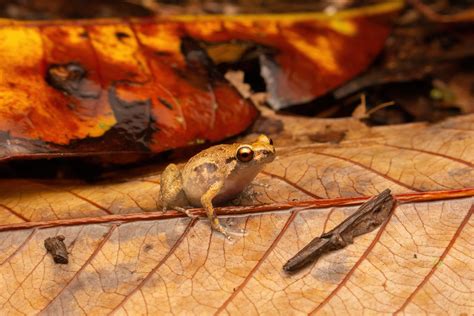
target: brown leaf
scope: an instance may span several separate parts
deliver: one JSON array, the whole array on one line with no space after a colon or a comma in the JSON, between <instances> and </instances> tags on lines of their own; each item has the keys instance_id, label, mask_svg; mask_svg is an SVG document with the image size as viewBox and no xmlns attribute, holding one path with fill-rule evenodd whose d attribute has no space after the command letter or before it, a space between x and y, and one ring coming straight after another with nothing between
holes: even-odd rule
<instances>
[{"instance_id":1,"label":"brown leaf","mask_svg":"<svg viewBox=\"0 0 474 316\"><path fill-rule=\"evenodd\" d=\"M217 21L208 21L199 28L193 26L190 35L206 42L202 45L216 64L237 62L252 55L258 55L261 68L260 72L265 82L268 95L267 101L274 109L279 110L292 105L308 102L330 91L365 70L381 50L391 30L391 18L400 10L402 2L382 2L375 5L339 12L332 15L308 13L310 14L281 16L275 19L265 18L255 21L228 18L224 25ZM239 34L236 39L235 34Z\"/></svg>"},{"instance_id":2,"label":"brown leaf","mask_svg":"<svg viewBox=\"0 0 474 316\"><path fill-rule=\"evenodd\" d=\"M471 246L473 202L471 197L443 201L407 202L399 206L385 226L370 234L359 237L353 245L322 258L318 264L289 277L281 271L282 264L314 236L328 230L350 214L357 207L334 207L266 213L234 218L234 225L246 229L248 234L231 244L219 235L211 234L208 223L187 218L149 221L125 221L117 223L87 224L64 227L59 223L50 228L28 229L2 232L1 271L1 285L6 295L0 297L3 312L19 310L25 313L45 312L49 314L81 312L90 313L156 313L192 311L199 313L227 312L241 314L249 313L299 312L324 311L331 313L347 310L353 313L377 311L387 313L396 311L442 313L446 311L454 313L469 312L473 307L469 298L472 294L470 271L473 262ZM56 266L41 245L46 236L64 234L69 245L70 261L67 266Z\"/></svg>"},{"instance_id":3,"label":"brown leaf","mask_svg":"<svg viewBox=\"0 0 474 316\"><path fill-rule=\"evenodd\" d=\"M313 199L365 196L370 196L389 188L396 194L428 191L451 190L474 187L474 149L471 129L474 123L474 115L467 115L430 126L419 124L369 128L356 121L299 119L293 122L290 118L284 118L284 132L274 137L278 158L264 169L255 181L269 186L253 185L250 190L249 198L241 200L245 204L280 203ZM56 182L36 180L0 180L0 217L3 224L73 218L155 211L157 208L161 165L153 169L145 176L92 184L69 182ZM327 128L329 123L333 129L347 128L345 140L337 144L321 144L312 142L311 137L318 129Z\"/></svg>"},{"instance_id":4,"label":"brown leaf","mask_svg":"<svg viewBox=\"0 0 474 316\"><path fill-rule=\"evenodd\" d=\"M83 313L152 314L193 312L197 314L224 313L234 314L323 312L328 314L355 313L469 313L474 309L471 298L474 293L472 288L473 246L471 242L474 225L473 136L474 114L432 125L420 124L370 128L354 128L345 120L314 120L312 125L302 119L300 129L292 127L291 119L281 117L285 130L274 138L279 156L255 181L271 186L253 185L245 206L231 206L217 209L224 223L247 230L231 244L218 234L212 233L206 220L190 219L177 212L162 213L156 210L159 188L159 166L144 176L93 184L48 182L33 180L1 180L0 185L1 222L0 229L0 289L0 309L3 313L12 312L58 314ZM390 219L377 230L357 238L352 245L323 257L316 263L293 275L284 274L282 266L290 257L315 237L330 230L351 214L369 197L387 188L391 189L399 203ZM69 265L56 265L43 246L46 237L64 235L69 257ZM338 144L313 144L309 136L328 125L347 130L345 139ZM203 211L197 208L193 213L203 216Z\"/></svg>"}]
</instances>

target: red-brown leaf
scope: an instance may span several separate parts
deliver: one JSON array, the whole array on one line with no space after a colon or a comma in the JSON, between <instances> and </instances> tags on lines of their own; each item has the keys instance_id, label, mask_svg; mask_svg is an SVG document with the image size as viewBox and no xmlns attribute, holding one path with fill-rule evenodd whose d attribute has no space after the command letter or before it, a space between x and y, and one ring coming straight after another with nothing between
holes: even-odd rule
<instances>
[{"instance_id":1,"label":"red-brown leaf","mask_svg":"<svg viewBox=\"0 0 474 316\"><path fill-rule=\"evenodd\" d=\"M401 8L401 2L388 2L330 16L324 14L256 15L230 17L208 16L175 16L170 18L41 22L2 21L0 25L0 69L0 159L55 157L93 155L111 155L124 159L124 155L157 153L166 150L206 141L214 142L239 133L249 126L258 113L249 101L242 98L217 70L213 63L238 62L247 49L258 49L262 63L262 74L267 84L270 103L276 108L309 101L333 89L365 69L381 49L390 30L390 18Z\"/></svg>"}]
</instances>

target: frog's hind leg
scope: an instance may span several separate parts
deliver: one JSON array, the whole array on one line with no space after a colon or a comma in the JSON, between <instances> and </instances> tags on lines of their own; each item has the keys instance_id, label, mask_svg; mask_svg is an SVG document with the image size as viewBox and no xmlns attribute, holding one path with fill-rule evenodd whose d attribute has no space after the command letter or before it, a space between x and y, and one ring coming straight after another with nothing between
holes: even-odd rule
<instances>
[{"instance_id":1,"label":"frog's hind leg","mask_svg":"<svg viewBox=\"0 0 474 316\"><path fill-rule=\"evenodd\" d=\"M166 167L161 176L160 185L160 194L161 206L164 213L169 208L176 208L189 204L182 189L182 180L181 173L176 164L171 164Z\"/></svg>"}]
</instances>

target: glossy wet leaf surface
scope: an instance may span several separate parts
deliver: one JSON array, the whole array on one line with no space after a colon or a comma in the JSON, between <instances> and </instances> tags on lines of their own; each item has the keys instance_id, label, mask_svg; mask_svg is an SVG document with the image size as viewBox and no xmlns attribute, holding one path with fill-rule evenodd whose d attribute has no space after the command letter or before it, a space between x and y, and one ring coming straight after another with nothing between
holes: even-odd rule
<instances>
[{"instance_id":1,"label":"glossy wet leaf surface","mask_svg":"<svg viewBox=\"0 0 474 316\"><path fill-rule=\"evenodd\" d=\"M243 98L217 70L216 64L237 63L242 60L257 58L269 93L268 101L275 109L310 101L342 84L365 69L381 49L390 31L391 19L400 9L399 1L339 13L330 17L323 14L254 15L230 17L214 16L179 16L151 19L123 19L41 22L0 21L0 39L3 44L0 48L0 159L43 158L47 157L150 154L207 141L215 142L244 131L257 116L257 111L251 103Z\"/></svg>"},{"instance_id":2,"label":"glossy wet leaf surface","mask_svg":"<svg viewBox=\"0 0 474 316\"><path fill-rule=\"evenodd\" d=\"M160 166L137 175L122 175L121 179L92 184L48 182L36 180L2 180L0 200L2 218L0 252L1 289L0 304L2 312L47 313L89 313L144 314L193 312L199 314L314 313L340 314L381 313L471 313L473 309L473 218L473 115L467 115L432 125L421 124L368 128L353 120L301 120L300 129L293 127L292 119L283 117L284 131L274 137L279 157L258 176L243 206L235 206L219 209L223 222L236 228L243 228L248 232L230 244L217 234L211 234L208 222L203 219L191 220L173 212L163 215L157 210ZM399 203L387 222L372 233L358 237L352 245L321 258L317 263L295 274L285 274L281 266L310 240L337 225L350 214L368 197L387 189L391 189ZM56 265L42 244L45 238L63 234L70 253L68 265ZM337 144L315 143L313 135L329 129L344 131L344 139Z\"/></svg>"}]
</instances>

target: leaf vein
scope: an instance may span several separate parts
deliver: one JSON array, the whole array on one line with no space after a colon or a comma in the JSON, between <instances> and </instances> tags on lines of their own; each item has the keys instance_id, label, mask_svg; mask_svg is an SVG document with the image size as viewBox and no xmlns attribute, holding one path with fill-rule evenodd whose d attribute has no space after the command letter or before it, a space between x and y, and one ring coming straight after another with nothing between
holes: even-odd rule
<instances>
[{"instance_id":1,"label":"leaf vein","mask_svg":"<svg viewBox=\"0 0 474 316\"><path fill-rule=\"evenodd\" d=\"M435 152L417 148L411 147L406 147L397 145L389 144L381 144L384 146L411 151L414 151L440 157L460 163L465 165L471 168L474 168L474 164L464 160L458 158L443 154Z\"/></svg>"},{"instance_id":2,"label":"leaf vein","mask_svg":"<svg viewBox=\"0 0 474 316\"><path fill-rule=\"evenodd\" d=\"M14 209L7 206L3 204L0 204L0 208L1 207L5 209L9 212L15 216L19 218L25 222L30 222L30 220L25 217L21 214L15 211Z\"/></svg>"},{"instance_id":3,"label":"leaf vein","mask_svg":"<svg viewBox=\"0 0 474 316\"><path fill-rule=\"evenodd\" d=\"M218 315L220 313L225 310L229 303L236 297L238 293L240 293L250 280L255 273L273 250L287 230L290 225L293 221L298 213L297 211L293 211L285 224L282 229L256 264L248 274L243 281L232 293L227 299L217 310L214 315Z\"/></svg>"},{"instance_id":4,"label":"leaf vein","mask_svg":"<svg viewBox=\"0 0 474 316\"><path fill-rule=\"evenodd\" d=\"M105 236L102 239L99 244L89 257L84 263L81 267L71 278L58 293L55 297L50 300L49 303L38 313L41 313L47 309L65 290L80 274L92 261L110 238L117 227L115 223L109 230Z\"/></svg>"},{"instance_id":5,"label":"leaf vein","mask_svg":"<svg viewBox=\"0 0 474 316\"><path fill-rule=\"evenodd\" d=\"M154 274L171 256L179 246L185 238L191 229L195 224L197 222L197 218L193 218L188 224L186 228L179 238L168 252L146 276L138 285L125 296L122 300L109 314L110 315L112 314L125 304L133 294L141 290L144 285Z\"/></svg>"},{"instance_id":6,"label":"leaf vein","mask_svg":"<svg viewBox=\"0 0 474 316\"><path fill-rule=\"evenodd\" d=\"M269 172L267 171L261 171L261 174L264 174L268 176L276 178L286 183L302 192L311 197L315 199L321 199L323 198L307 190L300 186L296 183L289 180L285 177L280 176Z\"/></svg>"},{"instance_id":7,"label":"leaf vein","mask_svg":"<svg viewBox=\"0 0 474 316\"><path fill-rule=\"evenodd\" d=\"M469 210L458 228L454 234L451 240L437 261L433 266L428 274L424 278L420 284L418 284L414 291L409 295L405 301L393 314L397 314L404 310L406 307L413 299L422 287L428 282L431 277L437 270L437 269L445 258L454 245L457 239L468 222L470 218L474 211L474 203Z\"/></svg>"},{"instance_id":8,"label":"leaf vein","mask_svg":"<svg viewBox=\"0 0 474 316\"><path fill-rule=\"evenodd\" d=\"M85 197L84 197L77 193L73 191L68 190L67 192L68 192L78 198L100 209L106 213L110 215L111 215L115 214L109 210L105 207L104 207L93 201Z\"/></svg>"},{"instance_id":9,"label":"leaf vein","mask_svg":"<svg viewBox=\"0 0 474 316\"><path fill-rule=\"evenodd\" d=\"M386 179L410 190L412 190L418 192L422 192L422 190L416 188L410 185L404 183L398 180L388 176L385 174L367 166L353 160L343 157L327 153L322 152L318 152L314 154L316 154L334 158L342 160L350 163L360 167L378 175Z\"/></svg>"},{"instance_id":10,"label":"leaf vein","mask_svg":"<svg viewBox=\"0 0 474 316\"><path fill-rule=\"evenodd\" d=\"M37 230L35 227L26 239L16 248L14 252L13 252L5 259L0 263L0 266L4 265L7 262L13 258L26 244L30 241L37 231Z\"/></svg>"},{"instance_id":11,"label":"leaf vein","mask_svg":"<svg viewBox=\"0 0 474 316\"><path fill-rule=\"evenodd\" d=\"M394 214L397 207L396 203L391 211L390 215L380 228L371 243L344 278L328 296L317 306L312 310L309 314L313 315L322 309L322 307L328 303L348 281L360 265L368 256L375 246L379 241L385 229L390 221L393 214Z\"/></svg>"}]
</instances>

